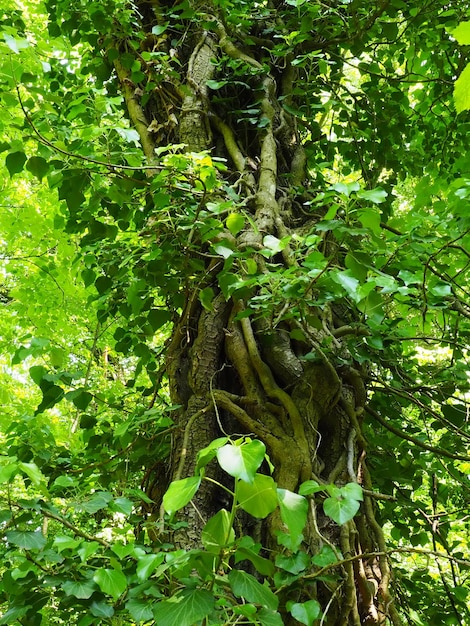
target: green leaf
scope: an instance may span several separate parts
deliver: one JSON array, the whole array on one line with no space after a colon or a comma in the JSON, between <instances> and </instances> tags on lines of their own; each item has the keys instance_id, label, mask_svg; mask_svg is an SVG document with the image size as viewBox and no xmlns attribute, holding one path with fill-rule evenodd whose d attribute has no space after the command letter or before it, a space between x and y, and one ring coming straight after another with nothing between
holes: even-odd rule
<instances>
[{"instance_id":1,"label":"green leaf","mask_svg":"<svg viewBox=\"0 0 470 626\"><path fill-rule=\"evenodd\" d=\"M146 581L160 564L163 562L165 555L164 551L159 553L142 555L138 559L136 572L138 581L142 583Z\"/></svg>"},{"instance_id":2,"label":"green leaf","mask_svg":"<svg viewBox=\"0 0 470 626\"><path fill-rule=\"evenodd\" d=\"M332 273L332 279L337 283L342 286L347 293L353 300L357 302L361 297L359 291L359 281L352 274L351 270L344 271L340 271Z\"/></svg>"},{"instance_id":3,"label":"green leaf","mask_svg":"<svg viewBox=\"0 0 470 626\"><path fill-rule=\"evenodd\" d=\"M248 602L258 604L275 611L278 607L279 601L277 596L272 592L270 588L260 583L251 575L245 572L237 570L232 570L228 577L231 588L235 596L242 598Z\"/></svg>"},{"instance_id":4,"label":"green leaf","mask_svg":"<svg viewBox=\"0 0 470 626\"><path fill-rule=\"evenodd\" d=\"M247 482L253 482L255 474L263 461L266 453L265 445L260 440L252 440L254 441L245 442L240 445L228 444L222 447L217 450L217 458L220 465L229 475Z\"/></svg>"},{"instance_id":5,"label":"green leaf","mask_svg":"<svg viewBox=\"0 0 470 626\"><path fill-rule=\"evenodd\" d=\"M214 291L212 287L207 287L199 291L199 299L202 305L205 309L209 311L213 311L213 307L212 303L214 296Z\"/></svg>"},{"instance_id":6,"label":"green leaf","mask_svg":"<svg viewBox=\"0 0 470 626\"><path fill-rule=\"evenodd\" d=\"M333 519L336 523L340 525L345 523L353 518L359 509L360 505L359 501L355 499L344 499L340 496L338 497L331 497L326 499L323 504L323 508L326 515Z\"/></svg>"},{"instance_id":7,"label":"green leaf","mask_svg":"<svg viewBox=\"0 0 470 626\"><path fill-rule=\"evenodd\" d=\"M182 592L168 600L162 601L154 605L153 612L156 622L160 626L192 626L198 623L212 611L214 606L215 600L213 594L206 590L196 589L190 589Z\"/></svg>"},{"instance_id":8,"label":"green leaf","mask_svg":"<svg viewBox=\"0 0 470 626\"><path fill-rule=\"evenodd\" d=\"M310 600L303 603L287 602L287 608L294 618L301 623L307 626L311 626L316 619L320 617L322 611L319 603L315 600Z\"/></svg>"},{"instance_id":9,"label":"green leaf","mask_svg":"<svg viewBox=\"0 0 470 626\"><path fill-rule=\"evenodd\" d=\"M20 38L16 38L4 32L3 37L6 43L10 50L14 52L15 54L19 54L20 50L25 49L29 47L29 43L26 39Z\"/></svg>"},{"instance_id":10,"label":"green leaf","mask_svg":"<svg viewBox=\"0 0 470 626\"><path fill-rule=\"evenodd\" d=\"M112 596L115 602L123 594L127 587L127 580L122 572L112 569L100 569L94 574L93 579L97 584L103 593Z\"/></svg>"},{"instance_id":11,"label":"green leaf","mask_svg":"<svg viewBox=\"0 0 470 626\"><path fill-rule=\"evenodd\" d=\"M260 474L256 474L252 483L241 481L238 485L238 497L240 507L254 517L262 519L275 510L278 504L278 501L275 481L269 476Z\"/></svg>"},{"instance_id":12,"label":"green leaf","mask_svg":"<svg viewBox=\"0 0 470 626\"><path fill-rule=\"evenodd\" d=\"M46 175L49 170L49 165L43 157L34 156L29 158L26 164L26 169L32 173L36 177L41 181L44 176Z\"/></svg>"},{"instance_id":13,"label":"green leaf","mask_svg":"<svg viewBox=\"0 0 470 626\"><path fill-rule=\"evenodd\" d=\"M105 618L110 619L114 614L114 608L110 605L104 601L93 601L90 606L90 611L94 617Z\"/></svg>"},{"instance_id":14,"label":"green leaf","mask_svg":"<svg viewBox=\"0 0 470 626\"><path fill-rule=\"evenodd\" d=\"M363 490L361 486L357 483L351 482L342 487L340 491L342 496L347 499L354 499L359 501L363 501Z\"/></svg>"},{"instance_id":15,"label":"green leaf","mask_svg":"<svg viewBox=\"0 0 470 626\"><path fill-rule=\"evenodd\" d=\"M279 612L263 607L257 612L257 617L262 626L284 626L284 622Z\"/></svg>"},{"instance_id":16,"label":"green leaf","mask_svg":"<svg viewBox=\"0 0 470 626\"><path fill-rule=\"evenodd\" d=\"M5 160L5 163L11 178L15 174L20 173L23 169L24 165L26 162L27 158L24 152L19 151L12 153L8 154Z\"/></svg>"},{"instance_id":17,"label":"green leaf","mask_svg":"<svg viewBox=\"0 0 470 626\"><path fill-rule=\"evenodd\" d=\"M167 29L168 28L168 24L164 24L166 25L154 25L151 30L152 34L159 35L163 34Z\"/></svg>"},{"instance_id":18,"label":"green leaf","mask_svg":"<svg viewBox=\"0 0 470 626\"><path fill-rule=\"evenodd\" d=\"M245 559L251 562L259 573L265 576L272 576L274 573L274 565L272 561L261 556L247 545L239 545L235 553L235 562L236 564ZM250 540L253 543L250 537L245 537L240 540L240 543L246 540Z\"/></svg>"},{"instance_id":19,"label":"green leaf","mask_svg":"<svg viewBox=\"0 0 470 626\"><path fill-rule=\"evenodd\" d=\"M373 202L375 204L379 204L385 201L388 195L386 191L380 188L375 188L371 190L362 190L357 193L357 197L363 199Z\"/></svg>"},{"instance_id":20,"label":"green leaf","mask_svg":"<svg viewBox=\"0 0 470 626\"><path fill-rule=\"evenodd\" d=\"M229 437L222 437L212 441L209 445L202 449L197 453L197 458L196 473L200 471L204 467L213 459L216 457L218 449L227 443Z\"/></svg>"},{"instance_id":21,"label":"green leaf","mask_svg":"<svg viewBox=\"0 0 470 626\"><path fill-rule=\"evenodd\" d=\"M79 504L77 508L80 510L83 510L90 514L94 514L98 511L103 509L107 507L110 502L114 498L110 492L96 492L90 499Z\"/></svg>"},{"instance_id":22,"label":"green leaf","mask_svg":"<svg viewBox=\"0 0 470 626\"><path fill-rule=\"evenodd\" d=\"M53 545L59 553L67 549L75 550L82 542L82 539L77 539L73 537L61 535L57 535L54 539Z\"/></svg>"},{"instance_id":23,"label":"green leaf","mask_svg":"<svg viewBox=\"0 0 470 626\"><path fill-rule=\"evenodd\" d=\"M192 476L181 480L173 481L170 485L163 498L163 502L164 508L170 515L187 505L199 488L201 482L201 478L197 476Z\"/></svg>"},{"instance_id":24,"label":"green leaf","mask_svg":"<svg viewBox=\"0 0 470 626\"><path fill-rule=\"evenodd\" d=\"M212 517L209 520L204 527L201 534L201 540L204 546L209 552L218 553L226 546L233 543L235 539L235 534L231 524L230 514L227 510L221 509Z\"/></svg>"},{"instance_id":25,"label":"green leaf","mask_svg":"<svg viewBox=\"0 0 470 626\"><path fill-rule=\"evenodd\" d=\"M281 554L277 554L275 560L276 566L292 574L297 575L301 572L305 570L310 564L310 559L309 555L304 552L298 552L291 555Z\"/></svg>"},{"instance_id":26,"label":"green leaf","mask_svg":"<svg viewBox=\"0 0 470 626\"><path fill-rule=\"evenodd\" d=\"M313 480L309 480L302 483L299 488L299 494L305 496L324 491L325 488L317 482Z\"/></svg>"},{"instance_id":27,"label":"green leaf","mask_svg":"<svg viewBox=\"0 0 470 626\"><path fill-rule=\"evenodd\" d=\"M226 225L231 234L235 236L244 228L245 224L245 220L244 216L239 213L232 213L228 215L226 221Z\"/></svg>"},{"instance_id":28,"label":"green leaf","mask_svg":"<svg viewBox=\"0 0 470 626\"><path fill-rule=\"evenodd\" d=\"M5 536L8 542L21 548L28 550L41 550L46 544L46 539L40 531L6 531Z\"/></svg>"},{"instance_id":29,"label":"green leaf","mask_svg":"<svg viewBox=\"0 0 470 626\"><path fill-rule=\"evenodd\" d=\"M302 496L285 489L277 489L278 498L282 520L287 527L292 543L290 549L295 552L300 545L303 539L303 531L307 522L308 504L307 500Z\"/></svg>"},{"instance_id":30,"label":"green leaf","mask_svg":"<svg viewBox=\"0 0 470 626\"><path fill-rule=\"evenodd\" d=\"M450 31L451 35L455 38L460 45L470 45L470 21L462 22L455 29Z\"/></svg>"},{"instance_id":31,"label":"green leaf","mask_svg":"<svg viewBox=\"0 0 470 626\"><path fill-rule=\"evenodd\" d=\"M470 110L470 63L464 69L455 83L454 88L454 94L453 92L455 107L458 114L466 110Z\"/></svg>"},{"instance_id":32,"label":"green leaf","mask_svg":"<svg viewBox=\"0 0 470 626\"><path fill-rule=\"evenodd\" d=\"M65 593L70 596L70 595L80 599L88 599L97 589L96 585L93 581L87 580L81 581L67 581L63 583L62 587Z\"/></svg>"},{"instance_id":33,"label":"green leaf","mask_svg":"<svg viewBox=\"0 0 470 626\"><path fill-rule=\"evenodd\" d=\"M324 567L331 564L336 563L340 557L335 552L332 547L328 545L324 545L321 549L319 553L315 555L312 559L312 564L316 565L319 567Z\"/></svg>"},{"instance_id":34,"label":"green leaf","mask_svg":"<svg viewBox=\"0 0 470 626\"><path fill-rule=\"evenodd\" d=\"M360 186L358 182L345 183L339 182L332 185L330 188L340 193L349 197L352 192L356 192L360 190Z\"/></svg>"},{"instance_id":35,"label":"green leaf","mask_svg":"<svg viewBox=\"0 0 470 626\"><path fill-rule=\"evenodd\" d=\"M19 470L26 474L31 481L35 486L45 485L47 481L46 478L38 467L35 463L28 463L20 462L18 465Z\"/></svg>"},{"instance_id":36,"label":"green leaf","mask_svg":"<svg viewBox=\"0 0 470 626\"><path fill-rule=\"evenodd\" d=\"M126 602L125 607L129 612L132 618L136 622L150 622L153 617L153 611L148 599L144 599L132 598Z\"/></svg>"}]
</instances>

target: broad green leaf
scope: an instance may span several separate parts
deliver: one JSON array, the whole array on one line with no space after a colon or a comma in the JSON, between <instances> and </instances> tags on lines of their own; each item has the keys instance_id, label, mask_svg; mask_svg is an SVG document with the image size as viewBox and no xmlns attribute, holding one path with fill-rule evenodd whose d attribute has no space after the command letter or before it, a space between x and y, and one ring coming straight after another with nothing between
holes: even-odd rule
<instances>
[{"instance_id":1,"label":"broad green leaf","mask_svg":"<svg viewBox=\"0 0 470 626\"><path fill-rule=\"evenodd\" d=\"M336 523L340 525L345 523L353 518L359 509L360 505L359 501L355 499L344 499L340 497L330 497L325 500L323 504L323 508L326 515L333 519Z\"/></svg>"},{"instance_id":2,"label":"broad green leaf","mask_svg":"<svg viewBox=\"0 0 470 626\"><path fill-rule=\"evenodd\" d=\"M236 564L246 559L250 561L254 566L259 573L265 576L272 576L274 573L274 565L272 561L261 556L256 552L255 552L247 546L240 545L237 549L235 553L235 562Z\"/></svg>"},{"instance_id":3,"label":"broad green leaf","mask_svg":"<svg viewBox=\"0 0 470 626\"><path fill-rule=\"evenodd\" d=\"M348 183L339 182L332 185L331 188L336 191L349 197L352 192L356 192L360 190L360 186L358 182L354 182Z\"/></svg>"},{"instance_id":4,"label":"broad green leaf","mask_svg":"<svg viewBox=\"0 0 470 626\"><path fill-rule=\"evenodd\" d=\"M214 309L212 303L215 293L212 287L206 287L199 292L199 299L202 305L206 310L211 311Z\"/></svg>"},{"instance_id":5,"label":"broad green leaf","mask_svg":"<svg viewBox=\"0 0 470 626\"><path fill-rule=\"evenodd\" d=\"M284 626L284 622L279 612L263 607L257 612L257 618L262 626Z\"/></svg>"},{"instance_id":6,"label":"broad green leaf","mask_svg":"<svg viewBox=\"0 0 470 626\"><path fill-rule=\"evenodd\" d=\"M66 549L75 550L83 541L83 539L77 539L77 538L64 535L57 535L54 539L53 545L59 553Z\"/></svg>"},{"instance_id":7,"label":"broad green leaf","mask_svg":"<svg viewBox=\"0 0 470 626\"><path fill-rule=\"evenodd\" d=\"M118 497L110 502L109 507L111 510L116 512L121 513L127 516L131 515L134 508L134 503L130 499L123 497Z\"/></svg>"},{"instance_id":8,"label":"broad green leaf","mask_svg":"<svg viewBox=\"0 0 470 626\"><path fill-rule=\"evenodd\" d=\"M288 602L287 607L289 611L296 620L307 626L311 626L316 619L319 618L322 612L319 602L315 600L310 600L303 603L298 603Z\"/></svg>"},{"instance_id":9,"label":"broad green leaf","mask_svg":"<svg viewBox=\"0 0 470 626\"><path fill-rule=\"evenodd\" d=\"M320 552L312 557L312 564L316 565L319 567L324 567L331 564L336 563L341 556L339 552L335 553L331 546L325 545L321 548Z\"/></svg>"},{"instance_id":10,"label":"broad green leaf","mask_svg":"<svg viewBox=\"0 0 470 626\"><path fill-rule=\"evenodd\" d=\"M299 494L305 496L314 494L320 492L324 490L324 486L321 485L317 482L313 480L309 480L302 483L299 488Z\"/></svg>"},{"instance_id":11,"label":"broad green leaf","mask_svg":"<svg viewBox=\"0 0 470 626\"><path fill-rule=\"evenodd\" d=\"M29 158L26 164L26 169L32 173L36 177L40 180L46 175L49 170L49 165L43 157L34 156Z\"/></svg>"},{"instance_id":12,"label":"broad green leaf","mask_svg":"<svg viewBox=\"0 0 470 626\"><path fill-rule=\"evenodd\" d=\"M8 542L18 547L28 550L41 550L46 544L46 539L40 531L6 531L5 536Z\"/></svg>"},{"instance_id":13,"label":"broad green leaf","mask_svg":"<svg viewBox=\"0 0 470 626\"><path fill-rule=\"evenodd\" d=\"M278 498L282 520L287 527L292 541L291 551L296 551L300 545L303 539L303 531L307 522L308 504L306 498L302 496L285 489L277 489Z\"/></svg>"},{"instance_id":14,"label":"broad green leaf","mask_svg":"<svg viewBox=\"0 0 470 626\"><path fill-rule=\"evenodd\" d=\"M256 474L252 483L241 481L238 486L238 492L239 504L242 509L257 518L264 518L275 510L278 504L278 500L276 488L276 484L270 476L260 474Z\"/></svg>"},{"instance_id":15,"label":"broad green leaf","mask_svg":"<svg viewBox=\"0 0 470 626\"><path fill-rule=\"evenodd\" d=\"M219 553L222 548L234 542L235 538L235 534L231 524L230 515L228 511L224 509L220 509L213 517L211 517L202 530L201 540L205 548L210 552Z\"/></svg>"},{"instance_id":16,"label":"broad green leaf","mask_svg":"<svg viewBox=\"0 0 470 626\"><path fill-rule=\"evenodd\" d=\"M248 602L258 604L275 611L278 607L279 601L278 597L274 594L268 586L262 584L251 575L245 572L238 570L232 570L228 576L231 589L236 597L242 598Z\"/></svg>"},{"instance_id":17,"label":"broad green leaf","mask_svg":"<svg viewBox=\"0 0 470 626\"><path fill-rule=\"evenodd\" d=\"M244 228L245 224L245 219L243 215L239 213L232 213L228 215L226 221L226 225L231 234L235 236Z\"/></svg>"},{"instance_id":18,"label":"broad green leaf","mask_svg":"<svg viewBox=\"0 0 470 626\"><path fill-rule=\"evenodd\" d=\"M266 451L265 445L260 440L254 440L238 445L228 444L222 447L217 450L217 458L220 465L228 474L238 479L248 482L253 482L256 471L260 466L264 459Z\"/></svg>"},{"instance_id":19,"label":"broad green leaf","mask_svg":"<svg viewBox=\"0 0 470 626\"><path fill-rule=\"evenodd\" d=\"M77 598L82 599L88 599L98 589L94 581L88 580L81 581L67 581L61 586L67 595L71 595Z\"/></svg>"},{"instance_id":20,"label":"broad green leaf","mask_svg":"<svg viewBox=\"0 0 470 626\"><path fill-rule=\"evenodd\" d=\"M137 567L136 571L139 582L145 582L151 575L155 570L163 561L165 556L165 552L159 552L154 554L149 554L143 555L138 558Z\"/></svg>"},{"instance_id":21,"label":"broad green leaf","mask_svg":"<svg viewBox=\"0 0 470 626\"><path fill-rule=\"evenodd\" d=\"M465 21L467 22L462 22L454 29L450 31L451 35L455 38L460 45L470 45L470 21Z\"/></svg>"},{"instance_id":22,"label":"broad green leaf","mask_svg":"<svg viewBox=\"0 0 470 626\"><path fill-rule=\"evenodd\" d=\"M199 622L213 610L215 600L213 594L206 590L195 589L185 590L179 594L167 600L156 603L153 607L153 613L158 626L192 626Z\"/></svg>"},{"instance_id":23,"label":"broad green leaf","mask_svg":"<svg viewBox=\"0 0 470 626\"><path fill-rule=\"evenodd\" d=\"M386 191L380 188L375 188L371 190L362 190L357 193L357 197L363 199L373 202L375 204L379 204L385 201L388 195Z\"/></svg>"},{"instance_id":24,"label":"broad green leaf","mask_svg":"<svg viewBox=\"0 0 470 626\"><path fill-rule=\"evenodd\" d=\"M28 463L20 462L18 465L19 470L26 474L31 481L36 487L42 484L46 485L46 478L38 467L35 463Z\"/></svg>"},{"instance_id":25,"label":"broad green leaf","mask_svg":"<svg viewBox=\"0 0 470 626\"><path fill-rule=\"evenodd\" d=\"M115 601L123 594L127 587L127 580L125 576L122 572L112 569L107 568L105 569L100 569L94 574L93 579L97 584L103 593L112 596Z\"/></svg>"},{"instance_id":26,"label":"broad green leaf","mask_svg":"<svg viewBox=\"0 0 470 626\"><path fill-rule=\"evenodd\" d=\"M349 296L356 302L362 298L359 292L359 281L355 278L350 270L332 272L332 279L337 283L342 286Z\"/></svg>"},{"instance_id":27,"label":"broad green leaf","mask_svg":"<svg viewBox=\"0 0 470 626\"><path fill-rule=\"evenodd\" d=\"M470 63L464 69L456 81L454 87L454 102L458 114L466 110L470 110Z\"/></svg>"},{"instance_id":28,"label":"broad green leaf","mask_svg":"<svg viewBox=\"0 0 470 626\"><path fill-rule=\"evenodd\" d=\"M196 472L197 472L208 464L210 461L216 457L218 449L227 443L229 437L222 437L212 441L209 445L202 449L197 453L197 459Z\"/></svg>"},{"instance_id":29,"label":"broad green leaf","mask_svg":"<svg viewBox=\"0 0 470 626\"><path fill-rule=\"evenodd\" d=\"M28 48L29 44L28 40L21 38L17 38L13 37L5 32L3 32L3 37L7 45L15 54L19 54L20 50Z\"/></svg>"},{"instance_id":30,"label":"broad green leaf","mask_svg":"<svg viewBox=\"0 0 470 626\"><path fill-rule=\"evenodd\" d=\"M276 566L288 572L296 575L305 570L310 564L310 559L309 555L304 552L299 552L290 555L280 554L276 555L275 562Z\"/></svg>"},{"instance_id":31,"label":"broad green leaf","mask_svg":"<svg viewBox=\"0 0 470 626\"><path fill-rule=\"evenodd\" d=\"M153 614L152 607L148 599L132 598L126 602L125 607L129 612L132 618L136 622L149 622L153 619Z\"/></svg>"},{"instance_id":32,"label":"broad green leaf","mask_svg":"<svg viewBox=\"0 0 470 626\"><path fill-rule=\"evenodd\" d=\"M354 499L359 501L363 501L363 491L361 486L357 483L352 482L347 484L341 488L341 493L344 498L349 499Z\"/></svg>"},{"instance_id":33,"label":"broad green leaf","mask_svg":"<svg viewBox=\"0 0 470 626\"><path fill-rule=\"evenodd\" d=\"M77 507L79 510L83 510L88 513L93 514L100 510L106 508L113 498L112 494L109 492L97 492L87 501L79 503Z\"/></svg>"},{"instance_id":34,"label":"broad green leaf","mask_svg":"<svg viewBox=\"0 0 470 626\"><path fill-rule=\"evenodd\" d=\"M181 480L173 481L170 485L163 498L163 504L166 511L171 514L186 506L196 493L201 483L201 478L197 476L193 476Z\"/></svg>"},{"instance_id":35,"label":"broad green leaf","mask_svg":"<svg viewBox=\"0 0 470 626\"><path fill-rule=\"evenodd\" d=\"M17 151L13 153L8 154L5 160L5 163L11 178L15 174L20 173L23 169L24 165L26 162L27 158L24 152Z\"/></svg>"},{"instance_id":36,"label":"broad green leaf","mask_svg":"<svg viewBox=\"0 0 470 626\"><path fill-rule=\"evenodd\" d=\"M104 601L93 601L90 606L90 611L94 617L109 619L114 615L114 608L110 605Z\"/></svg>"}]
</instances>

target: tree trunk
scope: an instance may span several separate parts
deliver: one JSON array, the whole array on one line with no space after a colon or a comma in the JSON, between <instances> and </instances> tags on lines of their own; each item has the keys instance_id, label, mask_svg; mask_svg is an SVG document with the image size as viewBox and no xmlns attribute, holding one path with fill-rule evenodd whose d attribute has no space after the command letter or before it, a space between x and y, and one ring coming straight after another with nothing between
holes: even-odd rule
<instances>
[{"instance_id":1,"label":"tree trunk","mask_svg":"<svg viewBox=\"0 0 470 626\"><path fill-rule=\"evenodd\" d=\"M173 440L169 481L193 474L197 452L219 435L245 433L264 440L275 468L275 479L280 487L295 491L303 481L313 479L323 484L358 482L367 490L373 488L366 463L367 446L361 428L367 391L367 374L342 339L354 331L354 318L318 291L316 282L325 267L341 263L342 252L328 233L318 245L317 270L306 258L305 237L319 237L315 227L329 207L309 210L314 198L304 143L316 141L311 131L300 133L294 113L308 96L296 87L305 77L305 71L297 71L288 45L283 56L275 54L270 32L288 35L280 14L271 11L264 22L245 22L252 32L238 32L218 6L193 4L186 11L163 4L136 2L136 16L141 22L141 36L130 45L125 37L109 35L104 44L118 76L131 123L138 132L153 176L157 177L161 166L154 149L181 143L187 153L205 153L226 162L211 190L195 175L192 182L197 201L191 217L186 216L186 233L175 246L190 268L179 275L175 292L185 295L167 352L166 369L172 401L181 407L176 413L177 434ZM400 623L390 595L390 569L385 555L351 559L343 564L342 581L319 583L311 590L326 611L325 624L346 625ZM345 557L385 551L384 537L374 515L374 503L368 495L357 517L339 528L312 503L306 545L312 555L325 545L331 545ZM221 506L221 494L207 481L185 513L188 528L174 539L187 548L197 544L202 526ZM243 228L210 228L211 218L225 220L224 210L243 216ZM157 238L157 245L170 236L158 217L146 227L145 236ZM128 56L134 55L143 75L137 84ZM266 533L272 544L280 521L274 516ZM222 207L221 213L211 213L211 203ZM331 36L331 47L337 46L337 37Z\"/></svg>"}]
</instances>

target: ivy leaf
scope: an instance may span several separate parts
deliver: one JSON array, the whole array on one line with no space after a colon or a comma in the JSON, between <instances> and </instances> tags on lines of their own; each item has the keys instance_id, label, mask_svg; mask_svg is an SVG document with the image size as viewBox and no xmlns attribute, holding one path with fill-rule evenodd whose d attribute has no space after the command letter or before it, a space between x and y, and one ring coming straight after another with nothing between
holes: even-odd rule
<instances>
[{"instance_id":1,"label":"ivy leaf","mask_svg":"<svg viewBox=\"0 0 470 626\"><path fill-rule=\"evenodd\" d=\"M302 542L303 536L302 532L305 527L307 521L308 503L306 499L302 496L285 489L277 489L278 498L282 520L287 526L292 543L290 547L291 551L296 551Z\"/></svg>"},{"instance_id":2,"label":"ivy leaf","mask_svg":"<svg viewBox=\"0 0 470 626\"><path fill-rule=\"evenodd\" d=\"M181 480L173 481L170 485L163 498L163 504L165 509L170 515L187 505L196 493L201 483L201 478L197 476L193 476Z\"/></svg>"},{"instance_id":3,"label":"ivy leaf","mask_svg":"<svg viewBox=\"0 0 470 626\"><path fill-rule=\"evenodd\" d=\"M319 618L321 614L321 605L315 600L310 600L303 603L299 603L287 602L287 608L294 618L301 623L307 626L311 626L315 620Z\"/></svg>"},{"instance_id":4,"label":"ivy leaf","mask_svg":"<svg viewBox=\"0 0 470 626\"><path fill-rule=\"evenodd\" d=\"M65 593L70 596L70 595L80 599L86 599L90 598L92 594L96 591L96 585L93 581L87 580L89 581L83 580L85 581L66 581L62 586Z\"/></svg>"},{"instance_id":5,"label":"ivy leaf","mask_svg":"<svg viewBox=\"0 0 470 626\"><path fill-rule=\"evenodd\" d=\"M235 538L235 534L231 524L230 515L228 511L224 509L220 509L213 517L211 517L202 530L201 540L207 551L214 553L219 553L222 548L234 542Z\"/></svg>"},{"instance_id":6,"label":"ivy leaf","mask_svg":"<svg viewBox=\"0 0 470 626\"><path fill-rule=\"evenodd\" d=\"M278 597L272 592L270 588L262 584L251 575L245 572L237 570L232 570L228 577L231 588L235 596L242 598L248 602L259 604L271 610L277 610L279 602Z\"/></svg>"},{"instance_id":7,"label":"ivy leaf","mask_svg":"<svg viewBox=\"0 0 470 626\"><path fill-rule=\"evenodd\" d=\"M254 517L262 519L264 518L276 509L278 503L276 487L275 481L269 476L260 474L256 474L252 483L241 481L238 486L238 495L240 507Z\"/></svg>"},{"instance_id":8,"label":"ivy leaf","mask_svg":"<svg viewBox=\"0 0 470 626\"><path fill-rule=\"evenodd\" d=\"M155 554L148 554L140 556L138 560L136 572L137 574L137 578L141 583L146 581L155 570L163 561L165 556L164 552L160 552Z\"/></svg>"},{"instance_id":9,"label":"ivy leaf","mask_svg":"<svg viewBox=\"0 0 470 626\"><path fill-rule=\"evenodd\" d=\"M103 593L112 596L115 601L123 594L127 587L127 580L122 572L112 569L100 569L94 574L93 579L97 584Z\"/></svg>"},{"instance_id":10,"label":"ivy leaf","mask_svg":"<svg viewBox=\"0 0 470 626\"><path fill-rule=\"evenodd\" d=\"M6 531L5 536L8 542L18 547L28 550L41 550L46 544L46 539L40 531Z\"/></svg>"},{"instance_id":11,"label":"ivy leaf","mask_svg":"<svg viewBox=\"0 0 470 626\"><path fill-rule=\"evenodd\" d=\"M132 598L126 602L125 607L129 612L132 618L136 622L148 622L152 620L153 616L152 608L147 599Z\"/></svg>"},{"instance_id":12,"label":"ivy leaf","mask_svg":"<svg viewBox=\"0 0 470 626\"><path fill-rule=\"evenodd\" d=\"M342 498L342 496L332 497L326 499L323 504L323 507L325 514L335 521L338 525L342 525L353 518L359 509L360 503L357 499Z\"/></svg>"},{"instance_id":13,"label":"ivy leaf","mask_svg":"<svg viewBox=\"0 0 470 626\"><path fill-rule=\"evenodd\" d=\"M257 617L262 626L284 626L284 623L280 614L276 611L263 607L257 612Z\"/></svg>"},{"instance_id":14,"label":"ivy leaf","mask_svg":"<svg viewBox=\"0 0 470 626\"><path fill-rule=\"evenodd\" d=\"M207 446L199 451L197 454L197 459L196 472L200 471L204 467L214 458L216 457L218 449L227 443L228 439L227 437L222 437L214 440Z\"/></svg>"},{"instance_id":15,"label":"ivy leaf","mask_svg":"<svg viewBox=\"0 0 470 626\"><path fill-rule=\"evenodd\" d=\"M254 440L238 445L228 444L222 447L217 450L217 458L220 465L229 475L246 482L253 482L257 470L263 461L266 451L265 445L260 440Z\"/></svg>"},{"instance_id":16,"label":"ivy leaf","mask_svg":"<svg viewBox=\"0 0 470 626\"><path fill-rule=\"evenodd\" d=\"M158 626L190 626L201 621L205 617L213 610L215 600L213 594L206 590L195 589L187 590L167 600L154 604L153 613Z\"/></svg>"}]
</instances>

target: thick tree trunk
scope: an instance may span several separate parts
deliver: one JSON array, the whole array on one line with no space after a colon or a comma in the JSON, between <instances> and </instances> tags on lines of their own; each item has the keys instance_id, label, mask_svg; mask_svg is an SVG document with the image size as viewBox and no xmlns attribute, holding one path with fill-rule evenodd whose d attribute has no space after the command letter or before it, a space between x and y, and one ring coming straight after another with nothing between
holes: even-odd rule
<instances>
[{"instance_id":1,"label":"thick tree trunk","mask_svg":"<svg viewBox=\"0 0 470 626\"><path fill-rule=\"evenodd\" d=\"M342 342L343 325L334 306L324 303L310 312L304 304L292 312L278 297L264 310L249 305L262 294L262 285L269 281L265 240L267 235L281 240L288 235L313 233L316 216L305 212L301 205L311 197L302 185L306 184L306 157L294 118L288 111L298 77L288 55L273 60L254 35L242 44L227 29L220 11L205 4L199 20L177 19L164 5L150 10L148 4L138 3L146 36L135 53L137 60L144 49L165 60L166 68L147 62L144 68L147 83L133 84L130 66L121 62L126 42L109 40L105 45L119 53L113 60L132 125L138 130L149 164L156 164L155 147L176 143L185 144L187 152L205 152L227 159L228 170L220 175L220 185L211 199L203 196L201 202L230 200L230 188L248 215L243 229L235 236L227 230L216 237L239 255L238 272L248 278L257 276L249 288L222 291L220 284L225 260L211 251L211 240L198 240L197 232L182 245L180 255L198 255L205 262L200 274L184 286L185 304L175 324L165 363L172 401L182 407L176 413L177 430L171 456L170 481L193 473L197 451L221 434L250 433L264 441L275 466L275 478L279 486L295 491L304 480L314 479L325 484L359 482L369 491L372 486L365 459L367 446L360 427L366 399L366 376ZM385 555L346 561L341 582L319 584L313 592L327 612L324 624L346 625L400 623L390 597L390 568ZM346 557L385 550L382 531L374 516L374 502L367 496L358 517L339 528L312 504L306 545L312 554L326 544L334 546ZM189 528L175 539L188 547L196 545L204 522L221 507L220 494L207 482L185 513ZM270 259L295 274L301 264L289 242ZM236 109L257 109L257 124L237 118ZM337 262L334 243L324 240L323 247L328 263ZM215 293L210 305L203 308L198 293L207 286ZM316 278L306 278L305 292L295 298L312 297ZM209 91L208 80L228 80L222 91ZM152 34L152 27L170 24L166 34L160 38ZM223 75L233 68L246 72L242 78ZM272 540L280 520L273 518L269 532ZM160 237L158 221L152 227L152 236ZM149 80L156 84L152 91L145 90ZM171 78L161 77L166 70Z\"/></svg>"}]
</instances>

